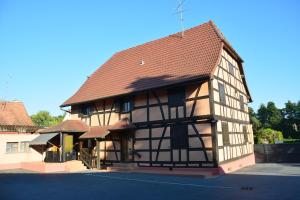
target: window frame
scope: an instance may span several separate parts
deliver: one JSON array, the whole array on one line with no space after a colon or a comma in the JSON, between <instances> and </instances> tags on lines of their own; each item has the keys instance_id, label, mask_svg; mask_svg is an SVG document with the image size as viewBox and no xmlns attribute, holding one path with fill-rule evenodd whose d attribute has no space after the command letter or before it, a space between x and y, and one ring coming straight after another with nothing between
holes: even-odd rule
<instances>
[{"instance_id":1,"label":"window frame","mask_svg":"<svg viewBox=\"0 0 300 200\"><path fill-rule=\"evenodd\" d=\"M6 153L18 153L19 151L19 143L17 142L6 142ZM17 151L12 151L12 149L15 149ZM13 147L13 145L16 145L16 147ZM7 150L10 149L10 151Z\"/></svg>"},{"instance_id":2,"label":"window frame","mask_svg":"<svg viewBox=\"0 0 300 200\"><path fill-rule=\"evenodd\" d=\"M170 129L171 143L171 148L174 149L187 149L189 148L188 133L188 126L187 124L179 123L177 124L175 124L171 125Z\"/></svg>"}]
</instances>

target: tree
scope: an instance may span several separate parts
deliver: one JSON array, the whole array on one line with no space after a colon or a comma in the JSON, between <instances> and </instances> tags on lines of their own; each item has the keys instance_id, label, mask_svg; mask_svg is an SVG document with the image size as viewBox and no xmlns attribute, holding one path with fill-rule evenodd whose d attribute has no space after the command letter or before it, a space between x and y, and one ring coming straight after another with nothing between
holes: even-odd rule
<instances>
[{"instance_id":1,"label":"tree","mask_svg":"<svg viewBox=\"0 0 300 200\"><path fill-rule=\"evenodd\" d=\"M300 101L297 103L293 103L290 101L288 101L285 105L285 107L286 108L282 109L283 116L284 118L282 122L282 129L283 127L285 137L291 137L296 138L294 137L299 137L300 133Z\"/></svg>"},{"instance_id":2,"label":"tree","mask_svg":"<svg viewBox=\"0 0 300 200\"><path fill-rule=\"evenodd\" d=\"M258 132L258 144L273 144L277 141L283 141L283 137L282 132L274 130L270 128L266 128L268 129L260 129Z\"/></svg>"},{"instance_id":3,"label":"tree","mask_svg":"<svg viewBox=\"0 0 300 200\"><path fill-rule=\"evenodd\" d=\"M257 118L256 114L252 108L250 106L249 109L250 123L252 124L253 128L253 132L256 133L261 127L261 123L259 119Z\"/></svg>"},{"instance_id":4,"label":"tree","mask_svg":"<svg viewBox=\"0 0 300 200\"><path fill-rule=\"evenodd\" d=\"M39 111L38 113L31 116L31 118L35 125L42 127L47 127L58 124L59 123L63 120L64 116L65 115L60 115L56 117L55 116L51 116L49 112L47 111Z\"/></svg>"},{"instance_id":5,"label":"tree","mask_svg":"<svg viewBox=\"0 0 300 200\"><path fill-rule=\"evenodd\" d=\"M283 117L280 109L277 108L274 102L268 102L266 107L263 103L258 110L257 115L258 118L262 124L262 127L267 128L271 128L277 130L281 130L281 127L280 127Z\"/></svg>"}]
</instances>

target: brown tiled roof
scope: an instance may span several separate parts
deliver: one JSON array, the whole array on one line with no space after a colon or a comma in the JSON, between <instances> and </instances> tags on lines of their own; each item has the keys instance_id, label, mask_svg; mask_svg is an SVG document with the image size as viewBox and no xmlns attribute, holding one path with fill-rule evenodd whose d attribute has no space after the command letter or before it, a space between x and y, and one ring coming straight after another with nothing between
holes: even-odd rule
<instances>
[{"instance_id":1,"label":"brown tiled roof","mask_svg":"<svg viewBox=\"0 0 300 200\"><path fill-rule=\"evenodd\" d=\"M83 139L98 138L102 138L106 136L109 132L108 130L109 126L94 126L89 128L89 130L78 138Z\"/></svg>"},{"instance_id":2,"label":"brown tiled roof","mask_svg":"<svg viewBox=\"0 0 300 200\"><path fill-rule=\"evenodd\" d=\"M57 125L50 127L49 128L40 130L39 133L47 133L64 132L81 132L81 133L85 132L89 130L89 126L87 125L83 122L79 120L66 120Z\"/></svg>"},{"instance_id":3,"label":"brown tiled roof","mask_svg":"<svg viewBox=\"0 0 300 200\"><path fill-rule=\"evenodd\" d=\"M5 125L24 126L34 126L34 125L30 117L27 112L23 103L22 102L14 101L10 102L6 101L0 101L0 125Z\"/></svg>"},{"instance_id":4,"label":"brown tiled roof","mask_svg":"<svg viewBox=\"0 0 300 200\"><path fill-rule=\"evenodd\" d=\"M126 130L124 129L134 129L135 127L129 120L128 118L124 118L120 120L108 128L109 131Z\"/></svg>"},{"instance_id":5,"label":"brown tiled roof","mask_svg":"<svg viewBox=\"0 0 300 200\"><path fill-rule=\"evenodd\" d=\"M99 138L104 138L107 134L111 133L110 132L123 130L128 129L134 129L135 127L129 120L128 118L123 118L114 124L109 126L91 126L88 131L79 137L80 139Z\"/></svg>"},{"instance_id":6,"label":"brown tiled roof","mask_svg":"<svg viewBox=\"0 0 300 200\"><path fill-rule=\"evenodd\" d=\"M224 42L233 50L219 30L216 27L212 21L210 21L199 26L186 30L183 38L180 33L178 33L134 47L117 53L113 56L92 74L75 94L61 105L66 106L124 94L150 89L201 78L207 78L211 77L220 57ZM235 55L241 60L237 54Z\"/></svg>"}]
</instances>

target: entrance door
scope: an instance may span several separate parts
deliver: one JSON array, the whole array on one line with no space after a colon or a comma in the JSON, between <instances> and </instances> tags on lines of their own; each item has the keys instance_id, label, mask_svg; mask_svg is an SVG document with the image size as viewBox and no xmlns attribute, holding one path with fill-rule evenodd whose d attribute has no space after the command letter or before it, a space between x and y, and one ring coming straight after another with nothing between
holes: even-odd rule
<instances>
[{"instance_id":1,"label":"entrance door","mask_svg":"<svg viewBox=\"0 0 300 200\"><path fill-rule=\"evenodd\" d=\"M129 154L128 147L128 135L126 134L121 134L120 139L121 139L120 144L121 142L121 162L124 162L128 161L128 152Z\"/></svg>"}]
</instances>

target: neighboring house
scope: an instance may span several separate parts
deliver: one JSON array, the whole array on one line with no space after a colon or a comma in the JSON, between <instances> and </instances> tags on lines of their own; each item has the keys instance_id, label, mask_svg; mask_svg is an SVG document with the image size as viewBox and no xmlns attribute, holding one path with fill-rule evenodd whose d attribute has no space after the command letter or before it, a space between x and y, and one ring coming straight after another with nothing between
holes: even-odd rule
<instances>
[{"instance_id":1,"label":"neighboring house","mask_svg":"<svg viewBox=\"0 0 300 200\"><path fill-rule=\"evenodd\" d=\"M184 38L178 33L119 52L114 55L91 75L76 93L60 107L71 107L71 119L80 121L89 125L89 130L80 136L79 140L85 141L80 144L81 159L87 163L87 159L94 158L92 152L97 152L96 163L106 166L113 165L117 163L134 163L138 166L149 167L188 168L221 168L226 172L254 163L252 127L249 122L248 103L252 101L246 82L241 58L217 28L212 21L185 31ZM67 135L76 135L68 131Z\"/></svg>"},{"instance_id":2,"label":"neighboring house","mask_svg":"<svg viewBox=\"0 0 300 200\"><path fill-rule=\"evenodd\" d=\"M6 101L0 101L0 169L21 168L21 163L25 162L42 161L42 155L33 149L29 147L29 142L34 139L39 135L33 133L38 129L33 123L31 119L28 115L23 103L22 102L14 101L10 102Z\"/></svg>"}]
</instances>

